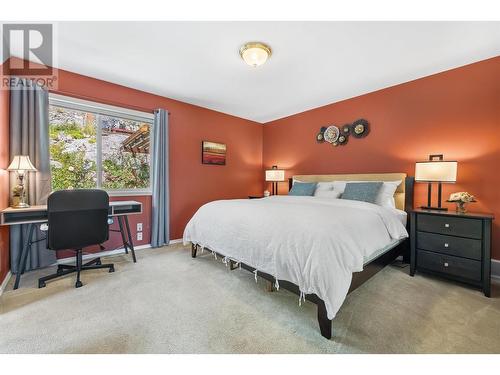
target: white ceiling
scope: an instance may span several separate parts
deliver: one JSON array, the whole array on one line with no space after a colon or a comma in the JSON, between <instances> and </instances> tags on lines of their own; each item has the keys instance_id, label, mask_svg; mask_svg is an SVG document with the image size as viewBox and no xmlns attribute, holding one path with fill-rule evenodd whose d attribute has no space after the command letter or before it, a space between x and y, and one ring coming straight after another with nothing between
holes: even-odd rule
<instances>
[{"instance_id":1,"label":"white ceiling","mask_svg":"<svg viewBox=\"0 0 500 375\"><path fill-rule=\"evenodd\" d=\"M64 69L260 122L266 122L334 102L495 56L500 55L500 22L167 22L58 22L58 66ZM271 59L261 67L251 68L242 61L238 53L239 47L247 41L261 41L269 44L274 52Z\"/></svg>"}]
</instances>

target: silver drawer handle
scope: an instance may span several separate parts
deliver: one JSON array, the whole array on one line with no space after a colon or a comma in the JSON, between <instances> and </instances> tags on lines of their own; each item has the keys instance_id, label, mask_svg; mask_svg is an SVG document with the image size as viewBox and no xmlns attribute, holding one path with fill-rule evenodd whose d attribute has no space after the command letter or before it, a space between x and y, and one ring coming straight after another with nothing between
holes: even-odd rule
<instances>
[{"instance_id":1,"label":"silver drawer handle","mask_svg":"<svg viewBox=\"0 0 500 375\"><path fill-rule=\"evenodd\" d=\"M448 267L449 264L446 262L444 263L444 267Z\"/></svg>"},{"instance_id":2,"label":"silver drawer handle","mask_svg":"<svg viewBox=\"0 0 500 375\"><path fill-rule=\"evenodd\" d=\"M451 225L447 223L446 222L444 226L447 228L451 227L449 226Z\"/></svg>"},{"instance_id":3,"label":"silver drawer handle","mask_svg":"<svg viewBox=\"0 0 500 375\"><path fill-rule=\"evenodd\" d=\"M446 242L444 245L445 248L448 248L449 246L448 242L447 244Z\"/></svg>"}]
</instances>

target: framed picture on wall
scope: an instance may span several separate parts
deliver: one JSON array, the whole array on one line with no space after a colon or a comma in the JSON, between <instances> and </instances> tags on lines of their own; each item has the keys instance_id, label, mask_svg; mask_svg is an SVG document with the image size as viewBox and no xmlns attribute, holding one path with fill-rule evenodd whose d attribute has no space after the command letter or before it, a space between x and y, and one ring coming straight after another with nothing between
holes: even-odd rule
<instances>
[{"instance_id":1,"label":"framed picture on wall","mask_svg":"<svg viewBox=\"0 0 500 375\"><path fill-rule=\"evenodd\" d=\"M207 141L202 141L202 164L222 165L226 165L226 144Z\"/></svg>"}]
</instances>

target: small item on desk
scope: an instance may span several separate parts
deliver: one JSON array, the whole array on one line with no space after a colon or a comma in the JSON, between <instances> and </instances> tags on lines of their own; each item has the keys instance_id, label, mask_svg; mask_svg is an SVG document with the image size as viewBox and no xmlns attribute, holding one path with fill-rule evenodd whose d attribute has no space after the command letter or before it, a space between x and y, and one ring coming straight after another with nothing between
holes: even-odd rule
<instances>
[{"instance_id":1,"label":"small item on desk","mask_svg":"<svg viewBox=\"0 0 500 375\"><path fill-rule=\"evenodd\" d=\"M466 205L472 202L476 202L475 197L469 193L467 192L459 192L455 193L452 193L447 201L448 202L452 202L456 203L456 212L459 213L466 213L467 209Z\"/></svg>"}]
</instances>

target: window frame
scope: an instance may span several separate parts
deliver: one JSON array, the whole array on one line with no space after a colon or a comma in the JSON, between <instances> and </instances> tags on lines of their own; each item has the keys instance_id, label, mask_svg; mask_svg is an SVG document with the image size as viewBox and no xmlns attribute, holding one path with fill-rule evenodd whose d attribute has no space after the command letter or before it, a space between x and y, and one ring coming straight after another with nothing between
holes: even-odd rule
<instances>
[{"instance_id":1,"label":"window frame","mask_svg":"<svg viewBox=\"0 0 500 375\"><path fill-rule=\"evenodd\" d=\"M122 118L134 121L148 123L150 127L150 144L153 145L153 137L154 115L153 113L138 111L122 107L114 106L52 93L49 93L49 106L55 106L78 111L94 113L96 117L97 130L96 128L96 144L97 148L96 157L96 169L97 177L96 188L104 190L111 196L127 196L152 195L152 173L153 166L152 147L150 147L150 163L149 188L125 189L104 189L102 186L103 169L102 162L102 143L101 128L99 125L99 116L103 115Z\"/></svg>"}]
</instances>

